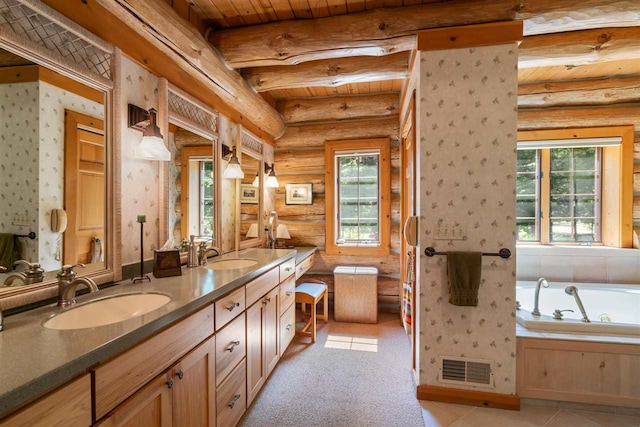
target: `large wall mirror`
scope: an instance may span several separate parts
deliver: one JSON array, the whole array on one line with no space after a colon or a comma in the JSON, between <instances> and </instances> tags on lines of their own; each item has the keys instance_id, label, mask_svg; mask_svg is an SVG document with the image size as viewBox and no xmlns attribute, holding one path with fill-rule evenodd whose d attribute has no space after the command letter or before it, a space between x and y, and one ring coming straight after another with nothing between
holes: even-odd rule
<instances>
[{"instance_id":1,"label":"large wall mirror","mask_svg":"<svg viewBox=\"0 0 640 427\"><path fill-rule=\"evenodd\" d=\"M262 200L262 191L263 177L261 171L263 168L262 161L255 152L243 147L240 159L242 169L244 173L244 178L238 181L240 186L239 207L239 234L240 246L243 247L259 245L263 237L261 212Z\"/></svg>"},{"instance_id":2,"label":"large wall mirror","mask_svg":"<svg viewBox=\"0 0 640 427\"><path fill-rule=\"evenodd\" d=\"M55 295L55 276L63 265L83 263L87 268L77 270L79 275L89 275L99 283L119 279L119 267L113 248L119 245L115 231L115 206L113 188L118 171L114 169L115 148L111 142L111 61L114 49L80 29L74 29L81 35L73 42L85 46L86 51L77 55L94 55L94 69L86 69L84 64L74 62L59 53L60 46L53 52L28 38L10 24L13 19L20 21L22 13L37 13L43 25L63 34L74 25L50 11L31 11L25 7L2 17L9 22L10 30L0 36L0 175L0 264L8 270L0 275L0 297L3 309L15 306L17 296L23 303ZM41 277L35 278L23 274L30 268L43 273ZM21 298L31 291L34 298ZM68 42L69 37L61 36L62 43ZM64 20L64 27L56 24Z\"/></svg>"},{"instance_id":3,"label":"large wall mirror","mask_svg":"<svg viewBox=\"0 0 640 427\"><path fill-rule=\"evenodd\" d=\"M218 152L217 113L197 101L170 84L168 88L167 104L169 124L168 129L169 136L168 141L173 160L168 165L168 217L167 224L168 237L179 243L189 239L191 235L199 236L198 240L211 240L211 245L220 248L221 220L219 198L220 190L219 185L220 163Z\"/></svg>"}]
</instances>

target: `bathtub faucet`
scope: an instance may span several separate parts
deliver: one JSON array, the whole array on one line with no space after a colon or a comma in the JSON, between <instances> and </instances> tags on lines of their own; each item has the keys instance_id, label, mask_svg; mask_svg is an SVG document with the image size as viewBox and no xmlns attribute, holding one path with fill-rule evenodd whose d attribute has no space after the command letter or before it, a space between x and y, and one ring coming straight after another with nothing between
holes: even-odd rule
<instances>
[{"instance_id":1,"label":"bathtub faucet","mask_svg":"<svg viewBox=\"0 0 640 427\"><path fill-rule=\"evenodd\" d=\"M569 295L573 295L580 310L583 317L581 322L590 323L590 321L580 298L578 294L578 290L577 287L573 286L569 286L565 288L565 292Z\"/></svg>"},{"instance_id":2,"label":"bathtub faucet","mask_svg":"<svg viewBox=\"0 0 640 427\"><path fill-rule=\"evenodd\" d=\"M534 308L532 312L532 315L540 316L541 314L539 310L539 297L541 285L542 286L548 289L549 285L546 279L542 278L541 277L538 281L535 292Z\"/></svg>"}]
</instances>

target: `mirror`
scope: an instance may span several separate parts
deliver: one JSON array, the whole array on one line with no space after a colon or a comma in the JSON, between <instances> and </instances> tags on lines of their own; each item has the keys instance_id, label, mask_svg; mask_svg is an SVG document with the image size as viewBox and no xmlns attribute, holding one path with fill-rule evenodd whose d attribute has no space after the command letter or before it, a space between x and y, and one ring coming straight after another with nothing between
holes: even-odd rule
<instances>
[{"instance_id":1,"label":"mirror","mask_svg":"<svg viewBox=\"0 0 640 427\"><path fill-rule=\"evenodd\" d=\"M0 151L0 177L0 264L10 268L19 258L39 265L46 273L41 283L24 285L23 280L12 280L9 287L3 285L10 273L0 274L0 296L26 291L31 287L55 280L55 274L63 264L86 263L88 268L77 270L79 275L95 275L106 269L107 246L112 244L108 233L106 191L108 175L114 171L107 171L107 90L92 87L3 49L0 42Z\"/></svg>"},{"instance_id":2,"label":"mirror","mask_svg":"<svg viewBox=\"0 0 640 427\"><path fill-rule=\"evenodd\" d=\"M191 235L206 236L216 242L218 235L218 217L215 204L217 190L216 179L216 163L214 159L214 141L212 136L207 137L173 124L170 117L169 136L169 146L175 161L169 163L168 217L169 237L179 244Z\"/></svg>"},{"instance_id":3,"label":"mirror","mask_svg":"<svg viewBox=\"0 0 640 427\"><path fill-rule=\"evenodd\" d=\"M250 246L261 245L263 238L261 211L262 201L262 193L261 189L264 181L262 160L254 153L248 149L243 147L240 156L241 167L244 173L244 178L237 181L240 186L239 193L239 236L241 248Z\"/></svg>"}]
</instances>

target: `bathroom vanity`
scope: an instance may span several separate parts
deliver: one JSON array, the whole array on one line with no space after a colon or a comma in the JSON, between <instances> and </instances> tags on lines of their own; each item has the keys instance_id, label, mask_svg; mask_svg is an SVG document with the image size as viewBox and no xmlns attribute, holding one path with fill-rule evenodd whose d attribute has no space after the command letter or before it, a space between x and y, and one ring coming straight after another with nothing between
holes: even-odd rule
<instances>
[{"instance_id":1,"label":"bathroom vanity","mask_svg":"<svg viewBox=\"0 0 640 427\"><path fill-rule=\"evenodd\" d=\"M172 298L167 304L146 314L116 323L90 328L59 330L44 328L43 323L50 317L61 312L60 307L48 306L8 317L0 337L0 377L0 425L96 425L109 426L132 422L136 425L188 425L197 418L198 424L232 426L236 424L259 391L294 336L295 328L295 279L312 264L315 248L302 248L298 250L249 249L224 255L198 268L183 268L181 276L153 280L149 283L138 284L124 283L78 298L78 304L126 293L159 293ZM252 259L255 265L234 269L232 259L245 265Z\"/></svg>"}]
</instances>

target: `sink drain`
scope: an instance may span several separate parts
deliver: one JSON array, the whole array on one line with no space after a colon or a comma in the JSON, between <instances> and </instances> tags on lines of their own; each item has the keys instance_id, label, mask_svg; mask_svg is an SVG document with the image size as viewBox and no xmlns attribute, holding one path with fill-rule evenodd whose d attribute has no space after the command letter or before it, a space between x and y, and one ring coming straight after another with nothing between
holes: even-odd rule
<instances>
[{"instance_id":1,"label":"sink drain","mask_svg":"<svg viewBox=\"0 0 640 427\"><path fill-rule=\"evenodd\" d=\"M604 314L599 315L598 319L602 322L611 322L612 320L610 315L606 313L602 313Z\"/></svg>"}]
</instances>

